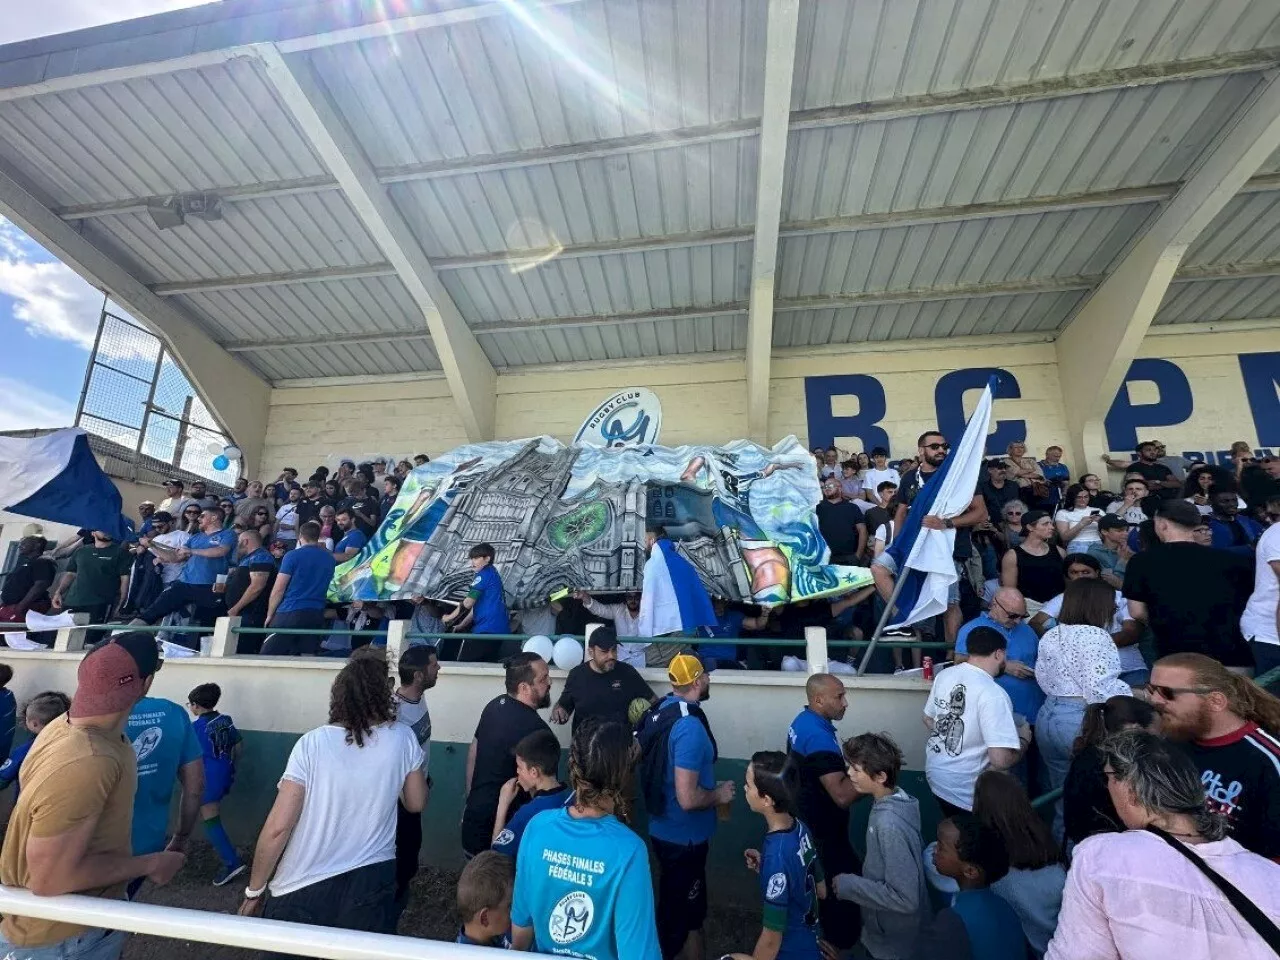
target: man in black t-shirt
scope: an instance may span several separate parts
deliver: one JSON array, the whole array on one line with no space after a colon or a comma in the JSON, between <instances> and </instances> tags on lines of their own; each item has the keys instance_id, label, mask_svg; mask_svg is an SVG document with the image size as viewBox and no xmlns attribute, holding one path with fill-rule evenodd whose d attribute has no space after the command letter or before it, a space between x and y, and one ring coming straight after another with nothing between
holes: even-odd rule
<instances>
[{"instance_id":1,"label":"man in black t-shirt","mask_svg":"<svg viewBox=\"0 0 1280 960\"><path fill-rule=\"evenodd\" d=\"M852 503L844 500L839 479L831 476L822 482L823 500L817 504L816 511L820 532L830 549L830 562L834 564L857 565L865 549L867 536L862 511Z\"/></svg>"},{"instance_id":2,"label":"man in black t-shirt","mask_svg":"<svg viewBox=\"0 0 1280 960\"><path fill-rule=\"evenodd\" d=\"M0 622L24 622L27 611L33 609L41 613L47 612L49 605L49 588L56 577L56 568L53 562L42 557L46 544L45 539L40 536L28 536L20 540L16 565L6 576L0 589Z\"/></svg>"},{"instance_id":3,"label":"man in black t-shirt","mask_svg":"<svg viewBox=\"0 0 1280 960\"><path fill-rule=\"evenodd\" d=\"M381 507L379 498L369 493L363 478L352 478L346 482L345 489L347 496L337 504L337 512L349 510L356 526L367 537L372 537L380 523Z\"/></svg>"},{"instance_id":4,"label":"man in black t-shirt","mask_svg":"<svg viewBox=\"0 0 1280 960\"><path fill-rule=\"evenodd\" d=\"M901 531L911 505L917 495L936 473L948 454L950 446L943 435L935 431L929 431L918 437L919 466L904 472L894 502L896 512L894 520L895 531ZM988 511L981 495L976 489L968 507L959 515L949 518L930 516L923 518L921 526L931 529L955 529L953 558L956 562L958 576L962 580L967 576L963 566L972 554L972 528L988 521ZM948 606L944 619L945 638L948 646L954 646L962 621L960 606L958 581L954 592L949 598ZM892 562L886 554L876 560ZM890 572L895 578L899 571L895 569Z\"/></svg>"},{"instance_id":5,"label":"man in black t-shirt","mask_svg":"<svg viewBox=\"0 0 1280 960\"><path fill-rule=\"evenodd\" d=\"M592 632L587 643L587 659L569 672L563 691L551 715L551 723L564 724L572 714L572 729L575 734L582 722L593 717L606 721L618 721L631 728L628 710L631 702L639 698L649 704L656 702L656 695L634 667L617 659L618 638L614 627L602 626Z\"/></svg>"},{"instance_id":6,"label":"man in black t-shirt","mask_svg":"<svg viewBox=\"0 0 1280 960\"><path fill-rule=\"evenodd\" d=\"M1164 501L1156 511L1155 529L1161 543L1134 555L1127 563L1122 592L1129 603L1131 619L1150 625L1160 657L1183 652L1201 653L1229 667L1252 667L1253 659L1239 627L1239 619L1252 589L1252 571L1249 559L1193 542L1193 531L1202 522L1197 508L1184 500Z\"/></svg>"},{"instance_id":7,"label":"man in black t-shirt","mask_svg":"<svg viewBox=\"0 0 1280 960\"><path fill-rule=\"evenodd\" d=\"M979 489L987 509L989 518L999 518L1003 516L1004 505L1020 497L1020 489L1018 484L1008 481L1006 473L1006 461L999 459L992 459L985 462L986 478L980 481Z\"/></svg>"},{"instance_id":8,"label":"man in black t-shirt","mask_svg":"<svg viewBox=\"0 0 1280 960\"><path fill-rule=\"evenodd\" d=\"M1148 688L1153 706L1161 717L1161 733L1168 738L1183 743L1202 774L1207 807L1226 816L1230 824L1230 835L1244 847L1264 857L1280 861L1280 717L1280 702L1241 677L1233 676L1219 664L1196 654L1182 654L1162 659L1154 664Z\"/></svg>"},{"instance_id":9,"label":"man in black t-shirt","mask_svg":"<svg viewBox=\"0 0 1280 960\"><path fill-rule=\"evenodd\" d=\"M1146 481L1150 490L1162 499L1175 499L1180 495L1181 484L1167 465L1159 462L1160 448L1155 442L1143 442L1137 449L1138 459L1123 465L1126 475L1138 474Z\"/></svg>"},{"instance_id":10,"label":"man in black t-shirt","mask_svg":"<svg viewBox=\"0 0 1280 960\"><path fill-rule=\"evenodd\" d=\"M506 693L490 701L482 712L468 753L466 773L466 794L461 825L461 840L464 851L471 856L490 848L500 791L503 785L515 775L514 746L529 733L551 729L536 711L551 707L549 667L538 654L523 652L507 660L505 681ZM515 804L508 813L515 813Z\"/></svg>"}]
</instances>

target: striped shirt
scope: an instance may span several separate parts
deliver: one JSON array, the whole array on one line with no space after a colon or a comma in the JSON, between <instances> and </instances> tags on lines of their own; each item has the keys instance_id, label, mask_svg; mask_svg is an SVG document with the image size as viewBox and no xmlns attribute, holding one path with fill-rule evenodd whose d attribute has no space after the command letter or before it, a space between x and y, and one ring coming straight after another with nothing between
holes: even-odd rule
<instances>
[{"instance_id":1,"label":"striped shirt","mask_svg":"<svg viewBox=\"0 0 1280 960\"><path fill-rule=\"evenodd\" d=\"M1280 738L1260 728L1254 723L1247 723L1230 734L1209 740L1195 741L1188 745L1189 753L1201 771L1208 806L1226 815L1231 825L1231 836L1248 850L1280 862Z\"/></svg>"}]
</instances>

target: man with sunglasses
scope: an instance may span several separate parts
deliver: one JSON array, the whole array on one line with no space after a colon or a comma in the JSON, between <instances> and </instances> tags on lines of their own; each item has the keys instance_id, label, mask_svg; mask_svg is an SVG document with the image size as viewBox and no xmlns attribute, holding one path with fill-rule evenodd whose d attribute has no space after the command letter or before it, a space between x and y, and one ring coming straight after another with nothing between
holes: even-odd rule
<instances>
[{"instance_id":1,"label":"man with sunglasses","mask_svg":"<svg viewBox=\"0 0 1280 960\"><path fill-rule=\"evenodd\" d=\"M189 604L195 608L196 623L208 627L226 611L225 595L213 590L219 576L225 578L237 536L236 531L223 529L223 517L220 510L212 509L201 512L199 533L191 536L186 545L172 552L152 545L152 549L163 563L183 562L183 569L178 579L167 586L157 599L140 613L134 624L155 624L168 614L181 610ZM196 649L196 634L178 633L176 637L179 643Z\"/></svg>"},{"instance_id":2,"label":"man with sunglasses","mask_svg":"<svg viewBox=\"0 0 1280 960\"><path fill-rule=\"evenodd\" d=\"M1207 657L1196 654L1178 654L1156 661L1146 690L1161 720L1161 735L1183 744L1201 772L1208 807L1228 816L1232 837L1248 850L1280 862L1280 701Z\"/></svg>"},{"instance_id":3,"label":"man with sunglasses","mask_svg":"<svg viewBox=\"0 0 1280 960\"><path fill-rule=\"evenodd\" d=\"M953 554L959 579L953 586L944 620L945 637L948 646L954 646L962 621L960 606L960 584L966 580L965 565L972 553L971 529L987 521L988 513L982 496L976 489L969 505L961 514L951 518L923 517L922 526L932 529L954 529L956 533ZM901 530L911 505L919 492L938 471L949 452L950 445L942 434L936 431L927 431L918 438L919 466L905 472L895 498L895 529ZM882 555L876 562L881 563L886 557ZM896 569L889 572L896 576Z\"/></svg>"}]
</instances>

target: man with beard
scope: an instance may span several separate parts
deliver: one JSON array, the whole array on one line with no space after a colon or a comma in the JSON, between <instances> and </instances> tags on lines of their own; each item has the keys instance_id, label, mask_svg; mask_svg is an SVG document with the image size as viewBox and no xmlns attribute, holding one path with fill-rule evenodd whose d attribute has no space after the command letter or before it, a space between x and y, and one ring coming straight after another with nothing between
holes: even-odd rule
<instances>
[{"instance_id":1,"label":"man with beard","mask_svg":"<svg viewBox=\"0 0 1280 960\"><path fill-rule=\"evenodd\" d=\"M622 604L604 604L596 600L584 591L576 591L573 596L582 606L586 612L604 620L612 620L614 637L639 637L641 595L635 591L627 593ZM646 643L617 643L616 659L635 668L646 667Z\"/></svg>"},{"instance_id":2,"label":"man with beard","mask_svg":"<svg viewBox=\"0 0 1280 960\"><path fill-rule=\"evenodd\" d=\"M650 837L659 868L657 910L659 943L664 960L681 955L687 960L702 960L705 954L702 928L707 914L706 863L710 840L716 829L716 807L731 804L736 788L732 781L715 782L714 773L717 751L708 721L698 704L709 698L710 676L696 657L681 653L672 660L667 670L673 691L645 715L636 737L642 749L642 778L650 819Z\"/></svg>"},{"instance_id":3,"label":"man with beard","mask_svg":"<svg viewBox=\"0 0 1280 960\"><path fill-rule=\"evenodd\" d=\"M440 667L436 648L428 645L415 645L404 651L397 664L400 685L395 691L396 721L411 728L423 753L424 760L422 769L429 792L432 784L429 770L432 724L424 692L435 687ZM422 813L408 810L402 802L398 802L396 836L396 909L398 917L406 907L411 881L418 871L422 837Z\"/></svg>"},{"instance_id":4,"label":"man with beard","mask_svg":"<svg viewBox=\"0 0 1280 960\"><path fill-rule=\"evenodd\" d=\"M1228 817L1232 837L1247 849L1273 860L1280 860L1280 701L1246 678L1233 674L1216 661L1197 653L1178 653L1156 661L1147 690L1161 719L1161 733L1166 737L1183 743L1201 772L1208 807Z\"/></svg>"},{"instance_id":5,"label":"man with beard","mask_svg":"<svg viewBox=\"0 0 1280 960\"><path fill-rule=\"evenodd\" d=\"M810 676L805 687L807 703L791 724L788 733L787 750L799 770L798 817L810 830L824 875L828 877L861 872L861 863L850 842L849 831L850 808L859 795L849 778L834 723L844 718L848 706L844 683L835 675L820 673ZM861 916L857 904L829 896L819 903L820 920L824 938L840 951L851 949L858 942L861 931Z\"/></svg>"},{"instance_id":6,"label":"man with beard","mask_svg":"<svg viewBox=\"0 0 1280 960\"><path fill-rule=\"evenodd\" d=\"M601 722L614 721L632 727L628 714L629 705L638 698L651 704L657 699L651 688L632 665L619 660L619 645L616 632L612 627L600 626L590 633L587 643L587 659L569 671L562 694L551 714L551 723L564 724L572 716L572 730L575 734L583 722L590 718L598 718Z\"/></svg>"},{"instance_id":7,"label":"man with beard","mask_svg":"<svg viewBox=\"0 0 1280 960\"><path fill-rule=\"evenodd\" d=\"M830 549L830 563L844 565L858 565L864 552L867 539L867 531L861 510L851 502L844 500L839 478L831 477L822 481L823 500L815 507L820 533Z\"/></svg>"},{"instance_id":8,"label":"man with beard","mask_svg":"<svg viewBox=\"0 0 1280 960\"><path fill-rule=\"evenodd\" d=\"M461 838L464 851L470 857L490 848L501 787L516 773L514 747L529 733L550 728L537 712L551 706L549 667L537 653L523 652L507 659L505 678L506 693L493 699L482 711L468 754L466 772L466 794L461 825Z\"/></svg>"},{"instance_id":9,"label":"man with beard","mask_svg":"<svg viewBox=\"0 0 1280 960\"><path fill-rule=\"evenodd\" d=\"M1252 558L1258 540L1263 532L1263 527L1254 519L1240 512L1240 499L1235 486L1215 486L1209 490L1211 512L1207 522L1211 535L1211 544L1214 548L1227 550L1240 556Z\"/></svg>"}]
</instances>

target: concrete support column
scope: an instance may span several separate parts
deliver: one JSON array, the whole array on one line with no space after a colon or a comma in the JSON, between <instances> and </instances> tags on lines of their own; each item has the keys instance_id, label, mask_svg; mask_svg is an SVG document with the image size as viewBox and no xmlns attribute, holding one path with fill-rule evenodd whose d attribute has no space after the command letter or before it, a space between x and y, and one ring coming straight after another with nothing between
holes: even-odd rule
<instances>
[{"instance_id":1,"label":"concrete support column","mask_svg":"<svg viewBox=\"0 0 1280 960\"><path fill-rule=\"evenodd\" d=\"M807 671L809 675L827 672L829 659L827 630L822 627L806 627L805 630Z\"/></svg>"},{"instance_id":2,"label":"concrete support column","mask_svg":"<svg viewBox=\"0 0 1280 960\"><path fill-rule=\"evenodd\" d=\"M1104 419L1188 247L1280 145L1280 72L1270 71L1200 159L1194 171L1146 233L1094 293L1056 342L1059 373L1072 457L1078 473L1099 471L1099 458L1108 451L1104 428Z\"/></svg>"},{"instance_id":3,"label":"concrete support column","mask_svg":"<svg viewBox=\"0 0 1280 960\"><path fill-rule=\"evenodd\" d=\"M221 658L237 655L238 636L234 631L241 626L242 617L221 617L216 619L210 652L210 657Z\"/></svg>"}]
</instances>

